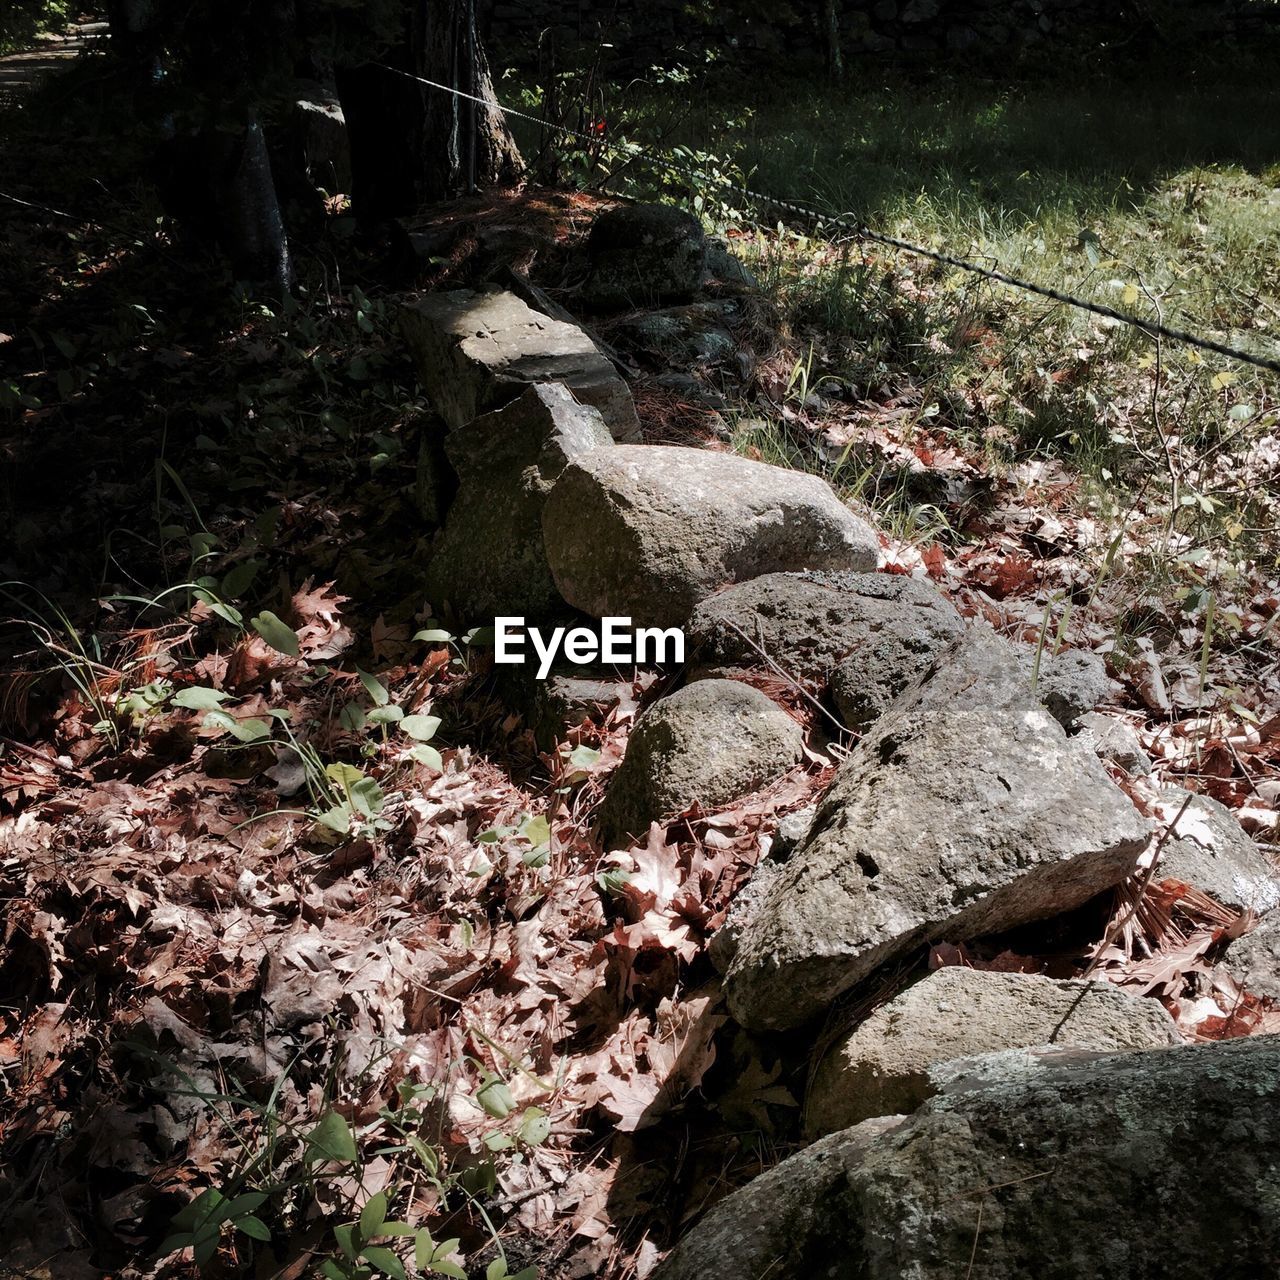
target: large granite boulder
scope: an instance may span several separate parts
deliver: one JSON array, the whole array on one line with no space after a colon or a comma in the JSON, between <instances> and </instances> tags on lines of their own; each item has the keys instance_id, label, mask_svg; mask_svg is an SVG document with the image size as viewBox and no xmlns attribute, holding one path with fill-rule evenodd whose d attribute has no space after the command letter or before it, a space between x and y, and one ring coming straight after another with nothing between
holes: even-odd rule
<instances>
[{"instance_id":1,"label":"large granite boulder","mask_svg":"<svg viewBox=\"0 0 1280 1280\"><path fill-rule=\"evenodd\" d=\"M871 1117L914 1112L935 1090L929 1072L935 1064L1014 1048L1046 1045L1102 1051L1158 1047L1182 1042L1171 1018L1159 1002L1130 994L1104 981L1059 981L1033 974L989 972L949 965L934 972L877 1010L828 1052L814 1075L806 1100L806 1130L812 1137L847 1128Z\"/></svg>"},{"instance_id":2,"label":"large granite boulder","mask_svg":"<svg viewBox=\"0 0 1280 1280\"><path fill-rule=\"evenodd\" d=\"M598 408L615 441L638 440L639 425L630 391L609 360L579 327L536 312L511 291L488 288L435 293L400 308L401 325L418 370L420 379L439 415L455 430L480 414L502 407L520 395L532 383L559 382L569 387L580 402Z\"/></svg>"},{"instance_id":3,"label":"large granite boulder","mask_svg":"<svg viewBox=\"0 0 1280 1280\"><path fill-rule=\"evenodd\" d=\"M631 616L639 625L684 625L696 605L720 586L780 570L819 569L873 570L879 549L875 532L843 504L821 478L723 453L676 446L621 446L581 457L566 469L548 501L544 515L544 535L553 574L565 601L594 616Z\"/></svg>"},{"instance_id":4,"label":"large granite boulder","mask_svg":"<svg viewBox=\"0 0 1280 1280\"><path fill-rule=\"evenodd\" d=\"M611 780L601 813L601 831L607 843L643 836L652 821L681 813L696 802L705 812L719 808L782 775L803 756L803 733L795 721L760 691L735 680L707 680L688 685L651 706L639 719L630 737L623 762Z\"/></svg>"},{"instance_id":5,"label":"large granite boulder","mask_svg":"<svg viewBox=\"0 0 1280 1280\"><path fill-rule=\"evenodd\" d=\"M1086 745L1071 740L1033 696L1014 647L985 628L974 627L938 658L916 687L907 691L842 764L820 804L810 835L744 931L726 982L730 1008L743 1026L763 1030L797 1026L886 963L934 940L972 938L1066 912L1129 875L1148 840L1150 829Z\"/></svg>"},{"instance_id":6,"label":"large granite boulder","mask_svg":"<svg viewBox=\"0 0 1280 1280\"><path fill-rule=\"evenodd\" d=\"M1002 1067L959 1078L908 1119L879 1119L830 1135L780 1164L716 1205L654 1271L650 1280L704 1280L705 1276L838 1277L849 1280L1077 1280L1104 1277L1246 1280L1280 1270L1280 1040L1273 1035L1209 1045L1102 1055L1019 1055Z\"/></svg>"},{"instance_id":7,"label":"large granite boulder","mask_svg":"<svg viewBox=\"0 0 1280 1280\"><path fill-rule=\"evenodd\" d=\"M700 222L693 215L672 206L651 204L623 205L602 213L593 223L586 246L588 275L580 291L581 300L591 306L603 308L649 307L663 302L689 302L700 288L706 269L706 242Z\"/></svg>"},{"instance_id":8,"label":"large granite boulder","mask_svg":"<svg viewBox=\"0 0 1280 1280\"><path fill-rule=\"evenodd\" d=\"M448 603L461 617L490 619L498 615L520 615L540 620L561 605L547 561L542 535L542 514L547 495L568 463L583 453L613 446L609 432L597 409L580 404L563 384L549 383L529 386L519 398L502 409L478 417L447 436L444 447L461 484L434 545L426 579L427 594L434 604Z\"/></svg>"},{"instance_id":9,"label":"large granite boulder","mask_svg":"<svg viewBox=\"0 0 1280 1280\"><path fill-rule=\"evenodd\" d=\"M920 676L936 656L965 626L955 609L930 583L897 575L847 572L772 573L730 587L705 600L695 611L689 627L689 641L700 669L763 666L761 650L796 678L821 690L831 681L833 696L846 724L855 729L866 729L905 687Z\"/></svg>"}]
</instances>

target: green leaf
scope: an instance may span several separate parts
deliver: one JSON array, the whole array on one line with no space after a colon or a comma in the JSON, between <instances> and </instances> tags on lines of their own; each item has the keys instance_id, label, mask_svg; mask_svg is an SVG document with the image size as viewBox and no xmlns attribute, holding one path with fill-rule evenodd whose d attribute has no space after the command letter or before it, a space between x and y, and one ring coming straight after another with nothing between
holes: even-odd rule
<instances>
[{"instance_id":1,"label":"green leaf","mask_svg":"<svg viewBox=\"0 0 1280 1280\"><path fill-rule=\"evenodd\" d=\"M349 764L338 762L327 766L325 772L327 777L334 782L337 787L345 793L349 791L353 786L364 780L365 774L358 768Z\"/></svg>"},{"instance_id":2,"label":"green leaf","mask_svg":"<svg viewBox=\"0 0 1280 1280\"><path fill-rule=\"evenodd\" d=\"M573 749L568 758L570 765L575 769L584 770L589 769L599 762L601 754L600 750L580 745Z\"/></svg>"},{"instance_id":3,"label":"green leaf","mask_svg":"<svg viewBox=\"0 0 1280 1280\"><path fill-rule=\"evenodd\" d=\"M428 715L410 715L404 717L400 722L401 731L420 742L427 742L433 738L441 723L440 717Z\"/></svg>"},{"instance_id":4,"label":"green leaf","mask_svg":"<svg viewBox=\"0 0 1280 1280\"><path fill-rule=\"evenodd\" d=\"M328 1280L348 1280L348 1273L332 1259L327 1259L322 1262L320 1269L321 1274Z\"/></svg>"},{"instance_id":5,"label":"green leaf","mask_svg":"<svg viewBox=\"0 0 1280 1280\"><path fill-rule=\"evenodd\" d=\"M357 1234L355 1224L334 1225L333 1232L336 1242L344 1255L353 1261L358 1257L357 1242Z\"/></svg>"},{"instance_id":6,"label":"green leaf","mask_svg":"<svg viewBox=\"0 0 1280 1280\"><path fill-rule=\"evenodd\" d=\"M234 1220L235 1228L254 1239L261 1241L270 1241L271 1233L269 1229L259 1218L251 1214Z\"/></svg>"},{"instance_id":7,"label":"green leaf","mask_svg":"<svg viewBox=\"0 0 1280 1280\"><path fill-rule=\"evenodd\" d=\"M227 1213L230 1218L235 1219L241 1215L255 1210L267 1201L268 1197L266 1193L260 1192L249 1192L237 1196L227 1204Z\"/></svg>"},{"instance_id":8,"label":"green leaf","mask_svg":"<svg viewBox=\"0 0 1280 1280\"><path fill-rule=\"evenodd\" d=\"M233 626L240 627L243 622L243 616L240 611L222 601L209 590L202 588L196 588L192 593L197 600L204 604L216 615Z\"/></svg>"},{"instance_id":9,"label":"green leaf","mask_svg":"<svg viewBox=\"0 0 1280 1280\"><path fill-rule=\"evenodd\" d=\"M189 687L181 690L172 697L173 705L188 709L209 711L218 709L221 703L230 699L231 695L221 691L206 687Z\"/></svg>"},{"instance_id":10,"label":"green leaf","mask_svg":"<svg viewBox=\"0 0 1280 1280\"><path fill-rule=\"evenodd\" d=\"M543 815L526 819L519 829L519 834L529 841L532 845L537 846L549 843L551 836L551 832L547 818Z\"/></svg>"},{"instance_id":11,"label":"green leaf","mask_svg":"<svg viewBox=\"0 0 1280 1280\"><path fill-rule=\"evenodd\" d=\"M449 643L453 638L451 632L438 628L428 628L415 633L412 639L416 642L424 642L434 644Z\"/></svg>"},{"instance_id":12,"label":"green leaf","mask_svg":"<svg viewBox=\"0 0 1280 1280\"><path fill-rule=\"evenodd\" d=\"M407 1138L407 1144L416 1155L429 1175L434 1177L439 1172L440 1162L438 1153L420 1138L412 1135Z\"/></svg>"},{"instance_id":13,"label":"green leaf","mask_svg":"<svg viewBox=\"0 0 1280 1280\"><path fill-rule=\"evenodd\" d=\"M251 585L261 566L261 561L250 559L235 566L224 575L221 584L221 591L224 596L234 599L243 595Z\"/></svg>"},{"instance_id":14,"label":"green leaf","mask_svg":"<svg viewBox=\"0 0 1280 1280\"><path fill-rule=\"evenodd\" d=\"M539 1146L550 1136L551 1122L549 1115L540 1108L533 1106L526 1109L521 1118L517 1134L520 1140L529 1146Z\"/></svg>"},{"instance_id":15,"label":"green leaf","mask_svg":"<svg viewBox=\"0 0 1280 1280\"><path fill-rule=\"evenodd\" d=\"M379 1271L395 1280L407 1280L405 1269L397 1256L390 1249L380 1246L369 1246L362 1251L362 1256Z\"/></svg>"},{"instance_id":16,"label":"green leaf","mask_svg":"<svg viewBox=\"0 0 1280 1280\"><path fill-rule=\"evenodd\" d=\"M463 638L467 645L477 647L493 647L495 640L495 629L491 626L475 628L467 632Z\"/></svg>"},{"instance_id":17,"label":"green leaf","mask_svg":"<svg viewBox=\"0 0 1280 1280\"><path fill-rule=\"evenodd\" d=\"M342 728L352 732L358 732L364 729L367 722L367 718L363 708L353 702L347 704L342 710L339 717L339 722Z\"/></svg>"},{"instance_id":18,"label":"green leaf","mask_svg":"<svg viewBox=\"0 0 1280 1280\"><path fill-rule=\"evenodd\" d=\"M387 1198L385 1192L378 1192L367 1201L360 1214L359 1221L359 1229L363 1238L369 1239L381 1233L381 1228L386 1220Z\"/></svg>"},{"instance_id":19,"label":"green leaf","mask_svg":"<svg viewBox=\"0 0 1280 1280\"><path fill-rule=\"evenodd\" d=\"M415 761L439 772L443 772L443 760L439 750L427 744L419 744L412 749L409 754Z\"/></svg>"},{"instance_id":20,"label":"green leaf","mask_svg":"<svg viewBox=\"0 0 1280 1280\"><path fill-rule=\"evenodd\" d=\"M389 700L389 693L387 688L373 675L357 667L357 673L362 684L376 706L385 706Z\"/></svg>"},{"instance_id":21,"label":"green leaf","mask_svg":"<svg viewBox=\"0 0 1280 1280\"><path fill-rule=\"evenodd\" d=\"M368 723L380 725L400 722L405 718L402 708L394 704L390 704L383 706L378 706L368 713L367 719Z\"/></svg>"},{"instance_id":22,"label":"green leaf","mask_svg":"<svg viewBox=\"0 0 1280 1280\"><path fill-rule=\"evenodd\" d=\"M435 1248L434 1242L428 1229L424 1227L415 1234L414 1253L416 1266L420 1270L426 1270L431 1261Z\"/></svg>"},{"instance_id":23,"label":"green leaf","mask_svg":"<svg viewBox=\"0 0 1280 1280\"><path fill-rule=\"evenodd\" d=\"M268 738L271 732L270 725L260 719L252 718L239 721L227 713L220 710L215 710L207 713L202 723L206 727L219 728L231 734L240 742L250 744Z\"/></svg>"},{"instance_id":24,"label":"green leaf","mask_svg":"<svg viewBox=\"0 0 1280 1280\"><path fill-rule=\"evenodd\" d=\"M352 811L350 806L344 804L333 807L318 816L315 822L341 835L349 835L351 827Z\"/></svg>"},{"instance_id":25,"label":"green leaf","mask_svg":"<svg viewBox=\"0 0 1280 1280\"><path fill-rule=\"evenodd\" d=\"M271 611L264 610L256 617L251 620L251 625L254 629L270 647L287 656L296 657L300 655L299 641L296 632Z\"/></svg>"},{"instance_id":26,"label":"green leaf","mask_svg":"<svg viewBox=\"0 0 1280 1280\"><path fill-rule=\"evenodd\" d=\"M171 1225L180 1230L189 1232L197 1231L212 1222L220 1222L226 1220L224 1211L226 1202L222 1193L215 1188L207 1188L174 1215Z\"/></svg>"},{"instance_id":27,"label":"green leaf","mask_svg":"<svg viewBox=\"0 0 1280 1280\"><path fill-rule=\"evenodd\" d=\"M430 1269L437 1274L453 1278L453 1280L469 1280L467 1272L454 1263L443 1260L439 1260L430 1263Z\"/></svg>"},{"instance_id":28,"label":"green leaf","mask_svg":"<svg viewBox=\"0 0 1280 1280\"><path fill-rule=\"evenodd\" d=\"M364 778L350 788L350 800L353 807L367 818L372 818L382 811L385 805L385 795L381 787L374 779Z\"/></svg>"},{"instance_id":29,"label":"green leaf","mask_svg":"<svg viewBox=\"0 0 1280 1280\"><path fill-rule=\"evenodd\" d=\"M495 1075L488 1075L475 1094L475 1101L488 1114L499 1120L506 1118L516 1108L516 1102L507 1085L501 1078Z\"/></svg>"},{"instance_id":30,"label":"green leaf","mask_svg":"<svg viewBox=\"0 0 1280 1280\"><path fill-rule=\"evenodd\" d=\"M340 1162L351 1162L357 1158L357 1150L354 1137L345 1119L334 1111L325 1112L315 1127L305 1137L306 1144L317 1157Z\"/></svg>"}]
</instances>

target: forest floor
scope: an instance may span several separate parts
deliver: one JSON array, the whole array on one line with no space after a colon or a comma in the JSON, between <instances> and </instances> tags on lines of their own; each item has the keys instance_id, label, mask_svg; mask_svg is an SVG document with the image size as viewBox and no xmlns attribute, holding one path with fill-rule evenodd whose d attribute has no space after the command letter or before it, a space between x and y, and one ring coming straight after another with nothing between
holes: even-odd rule
<instances>
[{"instance_id":1,"label":"forest floor","mask_svg":"<svg viewBox=\"0 0 1280 1280\"><path fill-rule=\"evenodd\" d=\"M805 806L830 776L840 743L726 813L685 815L630 851L600 848L592 818L646 688L621 686L614 710L548 750L499 699L473 620L440 621L417 585L430 540L413 505L418 440L431 414L398 335L393 298L408 285L468 283L517 256L567 307L566 260L602 198L537 190L444 211L460 230L449 256L408 282L356 242L340 207L295 238L302 289L287 310L238 294L215 259L177 243L141 179L141 153L110 112L118 87L92 58L0 115L0 186L21 200L0 221L0 895L5 905L0 977L0 1276L190 1275L194 1252L211 1276L397 1273L405 1250L385 1219L410 1221L420 1270L451 1275L642 1276L693 1216L795 1146L808 1057L801 1045L743 1034L725 1015L705 945L783 814ZM698 375L721 402L673 389L656 359L629 370L648 438L711 443L822 472L882 520L888 570L929 574L969 613L1032 642L1104 652L1160 780L1211 793L1274 853L1280 784L1277 384L1232 369L861 246L754 224L725 206L707 210L761 276L766 293L740 343L746 362ZM1143 301L1242 341L1267 341L1280 296L1274 215L1280 155L1268 142L1139 175L1143 198L1007 206L979 183L950 222L908 187L872 208L902 232L1031 269L1137 307ZM1151 935L1145 971L1189 1039L1244 1034L1270 1023L1267 1008L1189 997L1224 922L1186 903L1177 932ZM1030 952L1025 938L976 941L969 960L1063 974L1083 971L1118 907L1110 894ZM931 154L925 88L900 91L886 139L915 119L912 154ZM1003 172L1035 172L1046 131L1004 137ZM762 153L815 131L795 94L795 120L775 137L755 114ZM1052 98L1022 86L1002 96L1004 120ZM1114 948L1099 972L1132 982L1138 963ZM973 230L981 209L1002 209L999 234ZM797 191L781 162L767 177L783 196Z\"/></svg>"}]
</instances>

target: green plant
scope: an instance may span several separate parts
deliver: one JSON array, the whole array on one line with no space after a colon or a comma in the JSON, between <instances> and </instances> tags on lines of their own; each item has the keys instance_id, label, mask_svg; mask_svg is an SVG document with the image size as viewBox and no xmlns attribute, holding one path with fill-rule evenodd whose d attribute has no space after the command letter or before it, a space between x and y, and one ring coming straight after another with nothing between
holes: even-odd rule
<instances>
[{"instance_id":1,"label":"green plant","mask_svg":"<svg viewBox=\"0 0 1280 1280\"><path fill-rule=\"evenodd\" d=\"M501 1242L480 1198L496 1189L495 1156L522 1161L525 1152L545 1142L552 1128L547 1112L535 1106L519 1108L499 1074L483 1071L473 1103L507 1127L486 1136L487 1158L451 1169L441 1140L428 1136L440 1124L442 1095L438 1085L403 1081L397 1086L394 1104L379 1108L376 1120L358 1135L331 1098L313 1120L286 1119L279 1110L287 1071L277 1080L265 1102L204 1088L179 1066L144 1045L131 1044L132 1051L180 1083L166 1091L195 1098L215 1113L241 1153L236 1167L217 1185L203 1188L175 1215L160 1254L190 1248L197 1266L206 1268L222 1246L236 1247L237 1234L261 1243L299 1226L315 1205L320 1188L345 1200L362 1181L366 1150L393 1163L392 1182L330 1225L331 1254L320 1262L320 1272L330 1280L368 1280L375 1275L407 1280L409 1256L417 1273L467 1279L467 1272L454 1260L460 1239L436 1240L429 1229L392 1216L393 1206L408 1198L410 1184L424 1181L443 1198L460 1197L473 1207L490 1232L499 1255L488 1267L487 1276L537 1280L535 1267L510 1274ZM500 1047L478 1032L474 1033L501 1054Z\"/></svg>"}]
</instances>

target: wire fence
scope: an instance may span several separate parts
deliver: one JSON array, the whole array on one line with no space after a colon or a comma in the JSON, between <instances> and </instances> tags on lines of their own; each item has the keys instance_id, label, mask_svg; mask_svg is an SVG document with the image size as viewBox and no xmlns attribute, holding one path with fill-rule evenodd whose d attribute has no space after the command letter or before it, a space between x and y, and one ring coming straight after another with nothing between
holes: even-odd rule
<instances>
[{"instance_id":1,"label":"wire fence","mask_svg":"<svg viewBox=\"0 0 1280 1280\"><path fill-rule=\"evenodd\" d=\"M718 175L710 184L703 172L672 157L650 151L631 141L613 142L604 138L385 64L375 63L381 69L442 92L576 140L592 148L601 148L679 175L693 182L699 190L713 184L721 192L731 192L764 210L780 211L818 227L826 225L840 228L864 240L975 275L1010 288L1133 327L1151 337L1165 339L1275 373L1280 373L1280 358L1257 355L1209 337L1140 316L1015 276L998 268L989 267L879 231L862 221L843 214L823 212L795 201L755 190Z\"/></svg>"}]
</instances>

